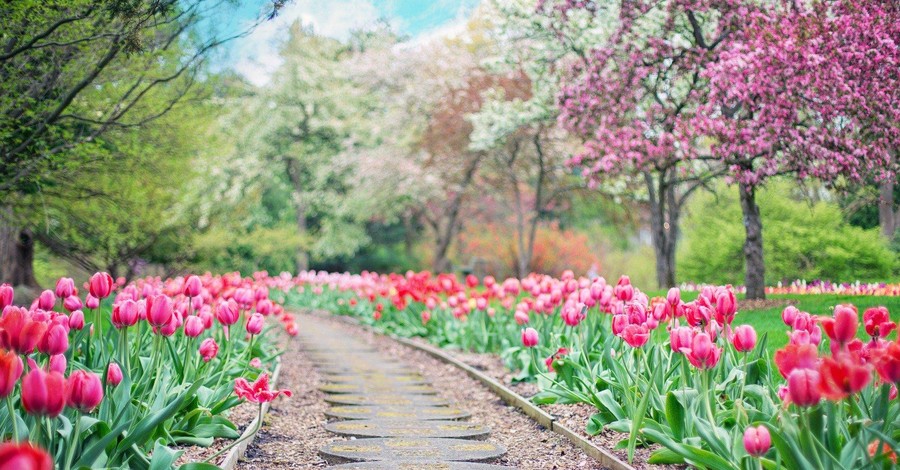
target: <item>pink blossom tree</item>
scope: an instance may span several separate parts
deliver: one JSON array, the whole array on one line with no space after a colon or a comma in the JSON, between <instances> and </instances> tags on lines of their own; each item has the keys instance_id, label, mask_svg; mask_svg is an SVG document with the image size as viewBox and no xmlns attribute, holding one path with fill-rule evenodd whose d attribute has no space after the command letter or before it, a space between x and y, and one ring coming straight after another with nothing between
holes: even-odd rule
<instances>
[{"instance_id":1,"label":"pink blossom tree","mask_svg":"<svg viewBox=\"0 0 900 470\"><path fill-rule=\"evenodd\" d=\"M871 178L891 186L896 164L894 153L900 142L900 4L892 0L815 0L811 2L781 0L775 4L749 12L741 31L734 34L720 50L718 60L700 74L709 81L709 102L701 107L691 120L697 136L714 137L709 155L727 165L739 189L746 233L745 253L747 297L763 298L765 269L762 248L762 228L755 190L769 178L778 175L792 175L800 179L815 178L830 183Z\"/></svg>"}]
</instances>

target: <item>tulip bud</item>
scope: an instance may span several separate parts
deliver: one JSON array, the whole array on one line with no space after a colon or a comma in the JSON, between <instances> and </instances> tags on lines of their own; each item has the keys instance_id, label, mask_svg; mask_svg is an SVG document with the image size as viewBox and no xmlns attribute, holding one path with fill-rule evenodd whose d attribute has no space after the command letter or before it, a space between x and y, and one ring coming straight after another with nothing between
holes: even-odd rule
<instances>
[{"instance_id":1,"label":"tulip bud","mask_svg":"<svg viewBox=\"0 0 900 470\"><path fill-rule=\"evenodd\" d=\"M208 362L216 357L219 348L217 344L213 338L207 338L202 341L199 348L199 352L203 358L204 362Z\"/></svg>"},{"instance_id":2,"label":"tulip bud","mask_svg":"<svg viewBox=\"0 0 900 470\"><path fill-rule=\"evenodd\" d=\"M114 286L114 282L111 276L105 272L99 272L91 276L89 283L89 293L94 297L98 299L104 299L110 295Z\"/></svg>"},{"instance_id":3,"label":"tulip bud","mask_svg":"<svg viewBox=\"0 0 900 470\"><path fill-rule=\"evenodd\" d=\"M197 337L202 334L205 329L204 320L198 316L193 315L188 317L185 321L184 326L184 332L186 336L193 338Z\"/></svg>"},{"instance_id":4,"label":"tulip bud","mask_svg":"<svg viewBox=\"0 0 900 470\"><path fill-rule=\"evenodd\" d=\"M745 430L744 437L744 443L745 449L751 456L760 457L766 454L771 446L771 437L768 429L763 424L756 427L749 427Z\"/></svg>"},{"instance_id":5,"label":"tulip bud","mask_svg":"<svg viewBox=\"0 0 900 470\"><path fill-rule=\"evenodd\" d=\"M13 351L0 350L0 398L5 398L11 394L23 372L23 363L21 357Z\"/></svg>"},{"instance_id":6,"label":"tulip bud","mask_svg":"<svg viewBox=\"0 0 900 470\"><path fill-rule=\"evenodd\" d=\"M734 329L733 345L738 352L749 352L755 347L757 340L757 335L753 327L749 325L740 325Z\"/></svg>"},{"instance_id":7,"label":"tulip bud","mask_svg":"<svg viewBox=\"0 0 900 470\"><path fill-rule=\"evenodd\" d=\"M793 327L797 316L800 312L796 307L792 306L788 306L783 310L782 315L783 322L788 326Z\"/></svg>"},{"instance_id":8,"label":"tulip bud","mask_svg":"<svg viewBox=\"0 0 900 470\"><path fill-rule=\"evenodd\" d=\"M527 328L522 331L522 342L525 347L533 347L538 345L539 341L539 337L538 333L535 329L531 328Z\"/></svg>"},{"instance_id":9,"label":"tulip bud","mask_svg":"<svg viewBox=\"0 0 900 470\"><path fill-rule=\"evenodd\" d=\"M801 407L807 407L817 405L821 398L820 383L820 373L811 369L802 369L798 368L793 370L788 376L788 394L791 402Z\"/></svg>"},{"instance_id":10,"label":"tulip bud","mask_svg":"<svg viewBox=\"0 0 900 470\"><path fill-rule=\"evenodd\" d=\"M73 295L71 296L65 297L63 304L64 308L70 313L80 309L83 307L82 300L77 296Z\"/></svg>"},{"instance_id":11,"label":"tulip bud","mask_svg":"<svg viewBox=\"0 0 900 470\"><path fill-rule=\"evenodd\" d=\"M33 415L55 417L61 413L65 405L66 399L66 380L63 375L57 372L46 372L34 366L31 371L22 379L21 392L21 399L22 405L26 412Z\"/></svg>"},{"instance_id":12,"label":"tulip bud","mask_svg":"<svg viewBox=\"0 0 900 470\"><path fill-rule=\"evenodd\" d=\"M85 306L90 309L93 310L99 308L100 302L98 298L90 294L86 297L85 302Z\"/></svg>"},{"instance_id":13,"label":"tulip bud","mask_svg":"<svg viewBox=\"0 0 900 470\"><path fill-rule=\"evenodd\" d=\"M52 310L54 306L56 301L56 297L53 291L49 290L43 290L39 297L37 305L39 309L44 310Z\"/></svg>"},{"instance_id":14,"label":"tulip bud","mask_svg":"<svg viewBox=\"0 0 900 470\"><path fill-rule=\"evenodd\" d=\"M119 385L123 379L123 374L118 364L111 362L108 367L106 380L108 386L115 387Z\"/></svg>"},{"instance_id":15,"label":"tulip bud","mask_svg":"<svg viewBox=\"0 0 900 470\"><path fill-rule=\"evenodd\" d=\"M69 316L69 328L76 330L82 330L84 326L84 316L82 310L76 310Z\"/></svg>"},{"instance_id":16,"label":"tulip bud","mask_svg":"<svg viewBox=\"0 0 900 470\"><path fill-rule=\"evenodd\" d=\"M677 305L681 302L680 293L680 289L676 287L672 287L674 288L670 288L667 294L667 303L673 306Z\"/></svg>"},{"instance_id":17,"label":"tulip bud","mask_svg":"<svg viewBox=\"0 0 900 470\"><path fill-rule=\"evenodd\" d=\"M103 387L100 379L95 373L82 370L77 370L70 375L66 383L67 403L69 407L77 409L83 413L90 413L99 405L103 398Z\"/></svg>"},{"instance_id":18,"label":"tulip bud","mask_svg":"<svg viewBox=\"0 0 900 470\"><path fill-rule=\"evenodd\" d=\"M169 323L173 315L173 308L169 298L164 295L158 295L147 299L147 319L150 324L155 327L162 327Z\"/></svg>"},{"instance_id":19,"label":"tulip bud","mask_svg":"<svg viewBox=\"0 0 900 470\"><path fill-rule=\"evenodd\" d=\"M138 302L128 299L114 304L111 319L114 326L119 329L135 325L139 319L139 307Z\"/></svg>"},{"instance_id":20,"label":"tulip bud","mask_svg":"<svg viewBox=\"0 0 900 470\"><path fill-rule=\"evenodd\" d=\"M264 322L264 317L259 313L254 313L248 320L246 327L247 332L252 335L256 335L260 334L263 328Z\"/></svg>"},{"instance_id":21,"label":"tulip bud","mask_svg":"<svg viewBox=\"0 0 900 470\"><path fill-rule=\"evenodd\" d=\"M65 353L68 348L68 332L65 326L58 324L54 324L46 330L38 344L38 349L43 353L51 356Z\"/></svg>"},{"instance_id":22,"label":"tulip bud","mask_svg":"<svg viewBox=\"0 0 900 470\"><path fill-rule=\"evenodd\" d=\"M14 298L14 291L13 287L9 284L0 284L0 310L1 310L10 305L12 305Z\"/></svg>"},{"instance_id":23,"label":"tulip bud","mask_svg":"<svg viewBox=\"0 0 900 470\"><path fill-rule=\"evenodd\" d=\"M230 300L226 302L220 302L216 310L216 318L221 324L226 326L234 324L238 321L240 313L240 308L235 300Z\"/></svg>"},{"instance_id":24,"label":"tulip bud","mask_svg":"<svg viewBox=\"0 0 900 470\"><path fill-rule=\"evenodd\" d=\"M199 277L195 275L190 275L184 283L183 294L189 297L194 297L199 296L202 290L202 283Z\"/></svg>"},{"instance_id":25,"label":"tulip bud","mask_svg":"<svg viewBox=\"0 0 900 470\"><path fill-rule=\"evenodd\" d=\"M57 282L55 290L55 294L57 297L65 299L69 297L74 295L75 291L75 285L73 279L64 277L61 277Z\"/></svg>"}]
</instances>

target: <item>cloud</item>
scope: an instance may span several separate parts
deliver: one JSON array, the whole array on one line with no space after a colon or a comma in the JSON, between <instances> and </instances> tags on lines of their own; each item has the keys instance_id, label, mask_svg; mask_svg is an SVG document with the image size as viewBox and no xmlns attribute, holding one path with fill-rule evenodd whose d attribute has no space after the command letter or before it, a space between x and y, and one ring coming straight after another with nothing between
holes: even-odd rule
<instances>
[{"instance_id":1,"label":"cloud","mask_svg":"<svg viewBox=\"0 0 900 470\"><path fill-rule=\"evenodd\" d=\"M233 52L233 68L252 83L259 86L266 84L282 62L278 54L278 44L286 37L289 25L298 20L307 25L311 25L318 34L339 39L346 39L351 30L371 25L383 16L379 10L371 1L347 0L295 0L283 9L275 19L262 24L248 36L238 42Z\"/></svg>"}]
</instances>

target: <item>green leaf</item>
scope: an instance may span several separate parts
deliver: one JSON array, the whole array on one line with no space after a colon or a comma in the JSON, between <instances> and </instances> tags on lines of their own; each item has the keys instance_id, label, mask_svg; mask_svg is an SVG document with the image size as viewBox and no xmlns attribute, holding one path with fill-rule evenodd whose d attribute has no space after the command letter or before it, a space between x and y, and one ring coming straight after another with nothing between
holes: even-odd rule
<instances>
[{"instance_id":1,"label":"green leaf","mask_svg":"<svg viewBox=\"0 0 900 470\"><path fill-rule=\"evenodd\" d=\"M802 451L797 446L796 439L786 440L777 427L769 423L761 423L769 429L772 442L778 452L780 457L785 463L788 468L814 468L815 466L805 458Z\"/></svg>"},{"instance_id":2,"label":"green leaf","mask_svg":"<svg viewBox=\"0 0 900 470\"><path fill-rule=\"evenodd\" d=\"M195 462L191 462L180 466L178 470L222 470L218 466L211 464L207 463Z\"/></svg>"},{"instance_id":3,"label":"green leaf","mask_svg":"<svg viewBox=\"0 0 900 470\"><path fill-rule=\"evenodd\" d=\"M666 419L673 436L677 440L681 440L684 432L684 427L685 411L678 399L672 392L666 394L665 411Z\"/></svg>"},{"instance_id":4,"label":"green leaf","mask_svg":"<svg viewBox=\"0 0 900 470\"><path fill-rule=\"evenodd\" d=\"M670 449L665 448L654 451L647 462L651 464L668 465L682 465L686 463L683 457Z\"/></svg>"},{"instance_id":5,"label":"green leaf","mask_svg":"<svg viewBox=\"0 0 900 470\"><path fill-rule=\"evenodd\" d=\"M177 451L164 445L163 440L160 439L156 441L150 463L150 470L167 470L171 468L176 460L184 451Z\"/></svg>"}]
</instances>

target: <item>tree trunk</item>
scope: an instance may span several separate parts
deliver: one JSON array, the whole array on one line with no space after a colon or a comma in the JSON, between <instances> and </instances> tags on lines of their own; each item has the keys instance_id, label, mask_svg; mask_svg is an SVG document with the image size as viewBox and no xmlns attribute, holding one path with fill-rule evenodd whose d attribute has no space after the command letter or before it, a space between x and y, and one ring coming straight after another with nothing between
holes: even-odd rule
<instances>
[{"instance_id":1,"label":"tree trunk","mask_svg":"<svg viewBox=\"0 0 900 470\"><path fill-rule=\"evenodd\" d=\"M32 232L28 229L24 229L11 225L8 218L0 218L0 283L8 283L14 286L24 286L37 289L39 286L34 276L33 264L34 254L34 238ZM11 216L11 209L7 207L2 209L6 216Z\"/></svg>"},{"instance_id":2,"label":"tree trunk","mask_svg":"<svg viewBox=\"0 0 900 470\"><path fill-rule=\"evenodd\" d=\"M746 299L765 299L765 269L763 253L763 243L762 224L760 210L755 198L755 187L743 183L739 185L740 199L746 235L744 251L746 270L745 277Z\"/></svg>"},{"instance_id":3,"label":"tree trunk","mask_svg":"<svg viewBox=\"0 0 900 470\"><path fill-rule=\"evenodd\" d=\"M883 235L889 240L893 240L898 227L900 224L900 215L894 210L894 191L895 183L892 181L884 181L879 186L879 222Z\"/></svg>"},{"instance_id":4,"label":"tree trunk","mask_svg":"<svg viewBox=\"0 0 900 470\"><path fill-rule=\"evenodd\" d=\"M304 204L297 203L296 212L296 220L298 231L302 236L306 236L307 232L306 208ZM308 270L309 268L309 258L307 250L301 247L297 250L296 257L296 267L297 273Z\"/></svg>"},{"instance_id":5,"label":"tree trunk","mask_svg":"<svg viewBox=\"0 0 900 470\"><path fill-rule=\"evenodd\" d=\"M650 203L650 212L651 238L655 253L657 282L659 288L664 289L675 286L675 251L677 239L677 229L680 205L675 197L675 187L667 183L666 174L661 175L657 183L649 173L644 173L645 181L647 185Z\"/></svg>"},{"instance_id":6,"label":"tree trunk","mask_svg":"<svg viewBox=\"0 0 900 470\"><path fill-rule=\"evenodd\" d=\"M299 159L289 157L285 159L287 173L292 184L293 190L292 198L294 199L296 222L297 228L300 235L305 237L307 233L307 209L302 200L302 192L304 188L302 170ZM295 257L295 261L297 273L308 270L309 266L309 259L308 252L302 247L297 250Z\"/></svg>"}]
</instances>

